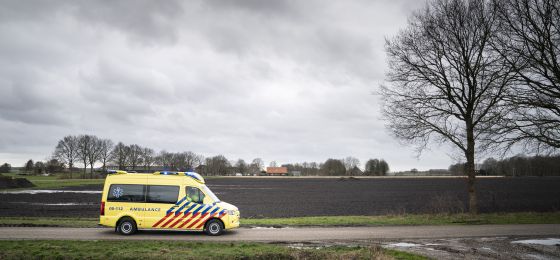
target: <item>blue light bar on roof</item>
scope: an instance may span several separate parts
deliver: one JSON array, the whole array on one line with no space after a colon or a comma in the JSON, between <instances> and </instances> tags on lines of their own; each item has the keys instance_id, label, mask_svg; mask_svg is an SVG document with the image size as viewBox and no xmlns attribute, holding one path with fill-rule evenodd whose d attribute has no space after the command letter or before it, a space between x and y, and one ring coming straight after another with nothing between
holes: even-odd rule
<instances>
[{"instance_id":1,"label":"blue light bar on roof","mask_svg":"<svg viewBox=\"0 0 560 260\"><path fill-rule=\"evenodd\" d=\"M188 176L203 184L205 183L205 181L203 177L199 174L195 172L184 172L185 176Z\"/></svg>"},{"instance_id":2,"label":"blue light bar on roof","mask_svg":"<svg viewBox=\"0 0 560 260\"><path fill-rule=\"evenodd\" d=\"M107 170L107 173L110 174L124 174L128 173L126 171L118 170Z\"/></svg>"},{"instance_id":3,"label":"blue light bar on roof","mask_svg":"<svg viewBox=\"0 0 560 260\"><path fill-rule=\"evenodd\" d=\"M163 175L178 175L178 172L170 171L161 171L160 174Z\"/></svg>"}]
</instances>

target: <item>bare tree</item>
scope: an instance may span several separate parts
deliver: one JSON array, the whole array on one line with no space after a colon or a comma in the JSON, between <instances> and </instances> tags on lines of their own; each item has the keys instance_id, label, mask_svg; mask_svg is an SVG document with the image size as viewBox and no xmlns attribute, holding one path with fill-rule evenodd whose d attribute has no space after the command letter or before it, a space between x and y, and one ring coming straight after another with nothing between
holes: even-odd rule
<instances>
[{"instance_id":1,"label":"bare tree","mask_svg":"<svg viewBox=\"0 0 560 260\"><path fill-rule=\"evenodd\" d=\"M269 163L269 167L277 167L278 165L276 161L272 161Z\"/></svg>"},{"instance_id":2,"label":"bare tree","mask_svg":"<svg viewBox=\"0 0 560 260\"><path fill-rule=\"evenodd\" d=\"M249 174L256 175L257 175L260 173L264 166L264 163L261 158L254 158L248 168L248 170Z\"/></svg>"},{"instance_id":3,"label":"bare tree","mask_svg":"<svg viewBox=\"0 0 560 260\"><path fill-rule=\"evenodd\" d=\"M83 178L86 178L86 170L89 163L89 159L91 155L91 153L93 153L92 149L94 145L95 141L95 137L90 135L80 135L78 138L78 160L83 163L84 167L83 168Z\"/></svg>"},{"instance_id":4,"label":"bare tree","mask_svg":"<svg viewBox=\"0 0 560 260\"><path fill-rule=\"evenodd\" d=\"M143 166L145 170L149 170L149 169L155 162L155 153L153 149L149 148L143 148L141 152L141 159Z\"/></svg>"},{"instance_id":5,"label":"bare tree","mask_svg":"<svg viewBox=\"0 0 560 260\"><path fill-rule=\"evenodd\" d=\"M246 163L243 159L238 159L234 166L236 168L238 172L243 174L247 173L248 169L248 167Z\"/></svg>"},{"instance_id":6,"label":"bare tree","mask_svg":"<svg viewBox=\"0 0 560 260\"><path fill-rule=\"evenodd\" d=\"M327 159L321 168L321 173L322 171L323 175L330 176L340 176L345 175L346 171L345 167L342 161L337 159Z\"/></svg>"},{"instance_id":7,"label":"bare tree","mask_svg":"<svg viewBox=\"0 0 560 260\"><path fill-rule=\"evenodd\" d=\"M382 158L379 162L378 166L380 174L381 175L387 175L390 169L388 163L383 159Z\"/></svg>"},{"instance_id":8,"label":"bare tree","mask_svg":"<svg viewBox=\"0 0 560 260\"><path fill-rule=\"evenodd\" d=\"M127 157L129 166L134 170L135 170L137 166L141 165L142 161L142 147L136 144L131 144L133 145L128 146L127 153L128 151L128 155Z\"/></svg>"},{"instance_id":9,"label":"bare tree","mask_svg":"<svg viewBox=\"0 0 560 260\"><path fill-rule=\"evenodd\" d=\"M217 156L206 158L206 166L204 174L207 175L213 176L226 175L229 173L228 168L231 166L229 162L225 156L221 155L217 155Z\"/></svg>"},{"instance_id":10,"label":"bare tree","mask_svg":"<svg viewBox=\"0 0 560 260\"><path fill-rule=\"evenodd\" d=\"M493 50L489 44L497 29L494 5L485 0L437 0L429 3L428 7L412 16L406 29L400 32L398 36L386 42L386 49L389 60L388 85L381 88L384 104L384 117L389 123L388 127L396 137L406 142L416 144L420 153L432 141L451 144L460 150L466 159L466 170L468 177L469 211L474 214L478 212L475 185L475 152L488 148L493 144L496 132L493 128L503 115L504 111L499 108L504 94L512 78L512 68Z\"/></svg>"},{"instance_id":11,"label":"bare tree","mask_svg":"<svg viewBox=\"0 0 560 260\"><path fill-rule=\"evenodd\" d=\"M113 148L113 142L109 139L101 139L100 142L100 146L99 159L102 164L103 173L104 172L106 172L106 166L111 157L111 153Z\"/></svg>"},{"instance_id":12,"label":"bare tree","mask_svg":"<svg viewBox=\"0 0 560 260\"><path fill-rule=\"evenodd\" d=\"M556 0L495 0L498 11L498 15L501 26L499 37L495 37L495 48L516 72L517 80L509 96L511 112L508 119L503 126L503 132L512 143L521 142L526 147L538 152L543 150L548 151L560 148L560 1Z\"/></svg>"},{"instance_id":13,"label":"bare tree","mask_svg":"<svg viewBox=\"0 0 560 260\"><path fill-rule=\"evenodd\" d=\"M112 162L113 162L117 165L119 170L125 170L128 161L129 147L124 144L120 141L113 149L110 157Z\"/></svg>"},{"instance_id":14,"label":"bare tree","mask_svg":"<svg viewBox=\"0 0 560 260\"><path fill-rule=\"evenodd\" d=\"M164 167L166 169L170 169L174 166L172 166L173 162L173 153L168 152L164 150L162 150L157 157L157 163Z\"/></svg>"},{"instance_id":15,"label":"bare tree","mask_svg":"<svg viewBox=\"0 0 560 260\"><path fill-rule=\"evenodd\" d=\"M354 157L348 156L342 160L346 169L346 172L348 176L352 170L356 167L359 167L360 165L360 160Z\"/></svg>"},{"instance_id":16,"label":"bare tree","mask_svg":"<svg viewBox=\"0 0 560 260\"><path fill-rule=\"evenodd\" d=\"M70 174L70 178L72 178L72 168L74 167L74 163L78 157L78 138L75 136L69 135L60 140L59 141L55 149L53 156L55 158L62 162L66 163L68 165Z\"/></svg>"},{"instance_id":17,"label":"bare tree","mask_svg":"<svg viewBox=\"0 0 560 260\"><path fill-rule=\"evenodd\" d=\"M186 170L192 171L202 163L204 159L202 155L195 154L194 152L188 151L184 153L185 155L185 166Z\"/></svg>"},{"instance_id":18,"label":"bare tree","mask_svg":"<svg viewBox=\"0 0 560 260\"><path fill-rule=\"evenodd\" d=\"M102 140L95 136L91 136L91 141L89 144L87 157L88 163L90 166L90 178L93 178L93 172L94 164L100 159L102 144Z\"/></svg>"}]
</instances>

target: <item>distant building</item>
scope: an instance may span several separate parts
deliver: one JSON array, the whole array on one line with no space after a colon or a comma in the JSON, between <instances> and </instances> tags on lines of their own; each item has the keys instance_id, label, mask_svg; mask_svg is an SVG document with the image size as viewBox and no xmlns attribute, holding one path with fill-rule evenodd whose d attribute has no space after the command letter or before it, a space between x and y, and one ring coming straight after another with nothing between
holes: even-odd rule
<instances>
[{"instance_id":1,"label":"distant building","mask_svg":"<svg viewBox=\"0 0 560 260\"><path fill-rule=\"evenodd\" d=\"M288 173L288 168L286 167L267 167L266 169L266 173L269 175L287 175Z\"/></svg>"},{"instance_id":2,"label":"distant building","mask_svg":"<svg viewBox=\"0 0 560 260\"><path fill-rule=\"evenodd\" d=\"M290 171L290 175L293 176L301 176L301 171Z\"/></svg>"}]
</instances>

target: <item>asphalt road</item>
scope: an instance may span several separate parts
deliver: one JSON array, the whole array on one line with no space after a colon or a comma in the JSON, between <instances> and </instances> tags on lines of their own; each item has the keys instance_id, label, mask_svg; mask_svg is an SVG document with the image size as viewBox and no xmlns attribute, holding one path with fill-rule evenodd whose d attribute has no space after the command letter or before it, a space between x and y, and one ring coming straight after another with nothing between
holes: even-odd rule
<instances>
[{"instance_id":1,"label":"asphalt road","mask_svg":"<svg viewBox=\"0 0 560 260\"><path fill-rule=\"evenodd\" d=\"M533 224L531 225L481 225L459 226L398 226L376 227L312 227L290 228L243 228L227 232L223 235L218 237L207 236L203 233L199 232L169 231L142 231L132 236L123 236L115 233L113 229L107 228L45 228L35 227L31 228L13 227L0 228L0 239L4 240L27 239L90 240L171 240L194 241L248 241L281 242L326 241L346 241L384 239L408 239L431 238L486 237L517 236L560 236L560 224Z\"/></svg>"}]
</instances>

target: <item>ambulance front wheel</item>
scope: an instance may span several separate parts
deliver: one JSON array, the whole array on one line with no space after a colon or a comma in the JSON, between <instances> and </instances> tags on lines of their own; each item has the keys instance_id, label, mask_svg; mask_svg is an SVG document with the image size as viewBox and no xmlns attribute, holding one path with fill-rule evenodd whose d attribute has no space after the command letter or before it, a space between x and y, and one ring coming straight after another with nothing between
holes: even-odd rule
<instances>
[{"instance_id":1,"label":"ambulance front wheel","mask_svg":"<svg viewBox=\"0 0 560 260\"><path fill-rule=\"evenodd\" d=\"M206 234L212 236L217 236L222 234L224 230L224 227L221 221L217 219L211 219L211 220L207 222L205 230Z\"/></svg>"},{"instance_id":2,"label":"ambulance front wheel","mask_svg":"<svg viewBox=\"0 0 560 260\"><path fill-rule=\"evenodd\" d=\"M122 235L130 235L134 234L137 230L137 227L135 222L133 219L126 217L120 220L118 225L117 226L117 231Z\"/></svg>"}]
</instances>

